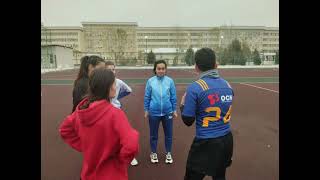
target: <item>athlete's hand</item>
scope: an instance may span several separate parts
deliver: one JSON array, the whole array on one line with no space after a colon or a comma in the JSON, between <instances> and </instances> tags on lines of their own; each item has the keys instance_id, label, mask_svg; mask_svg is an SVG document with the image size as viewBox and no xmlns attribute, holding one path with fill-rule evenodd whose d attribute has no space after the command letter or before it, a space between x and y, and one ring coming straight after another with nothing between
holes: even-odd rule
<instances>
[{"instance_id":1,"label":"athlete's hand","mask_svg":"<svg viewBox=\"0 0 320 180\"><path fill-rule=\"evenodd\" d=\"M176 118L178 117L177 112L175 110L173 113L173 117Z\"/></svg>"},{"instance_id":2,"label":"athlete's hand","mask_svg":"<svg viewBox=\"0 0 320 180\"><path fill-rule=\"evenodd\" d=\"M185 92L181 99L181 103L179 104L184 105L185 104L185 100L186 92Z\"/></svg>"},{"instance_id":3,"label":"athlete's hand","mask_svg":"<svg viewBox=\"0 0 320 180\"><path fill-rule=\"evenodd\" d=\"M148 111L145 111L144 118L147 119L148 115Z\"/></svg>"}]
</instances>

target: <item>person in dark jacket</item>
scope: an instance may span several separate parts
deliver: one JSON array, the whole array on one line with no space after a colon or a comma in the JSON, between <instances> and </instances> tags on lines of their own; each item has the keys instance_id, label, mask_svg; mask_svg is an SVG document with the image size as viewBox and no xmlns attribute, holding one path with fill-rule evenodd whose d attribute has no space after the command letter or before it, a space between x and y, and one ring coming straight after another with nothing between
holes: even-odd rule
<instances>
[{"instance_id":1,"label":"person in dark jacket","mask_svg":"<svg viewBox=\"0 0 320 180\"><path fill-rule=\"evenodd\" d=\"M115 97L116 92L115 77L112 71L105 69L95 69L89 79L89 90L88 94L79 104L74 112L66 117L61 124L59 130L61 136L64 141L74 149L82 153L83 157L83 163L81 173L81 180L128 180L128 166L132 160L139 151L139 134L136 130L132 128L124 112L111 104L111 99Z\"/></svg>"},{"instance_id":2,"label":"person in dark jacket","mask_svg":"<svg viewBox=\"0 0 320 180\"><path fill-rule=\"evenodd\" d=\"M105 67L105 63L103 59L101 57L97 56L86 56L82 57L80 61L81 61L80 69L77 77L75 81L74 80L73 97L73 105L72 112L74 112L76 107L86 94L87 94L88 90L88 82L89 76L94 69L99 68L103 68Z\"/></svg>"}]
</instances>

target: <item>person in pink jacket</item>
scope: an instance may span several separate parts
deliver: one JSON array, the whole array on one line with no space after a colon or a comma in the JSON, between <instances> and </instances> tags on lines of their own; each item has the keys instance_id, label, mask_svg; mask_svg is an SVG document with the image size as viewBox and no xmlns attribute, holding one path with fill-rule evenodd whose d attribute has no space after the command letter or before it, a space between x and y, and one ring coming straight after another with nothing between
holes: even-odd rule
<instances>
[{"instance_id":1,"label":"person in pink jacket","mask_svg":"<svg viewBox=\"0 0 320 180\"><path fill-rule=\"evenodd\" d=\"M115 107L110 103L110 99L114 97L116 92L115 81L115 76L110 70L104 69L95 69L89 79L89 93L87 97L78 104L75 111L64 119L59 129L62 139L74 149L82 153L83 155L83 162L81 174L81 180L127 180L128 178L127 170L130 163L137 154L139 150L139 133L131 127L125 113L121 110Z\"/></svg>"}]
</instances>

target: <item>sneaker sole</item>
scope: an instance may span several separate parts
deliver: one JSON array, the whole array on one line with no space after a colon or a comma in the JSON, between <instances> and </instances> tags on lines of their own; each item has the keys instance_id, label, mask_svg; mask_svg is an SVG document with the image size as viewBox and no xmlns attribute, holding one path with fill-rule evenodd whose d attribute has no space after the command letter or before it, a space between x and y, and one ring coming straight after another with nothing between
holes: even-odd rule
<instances>
[{"instance_id":1,"label":"sneaker sole","mask_svg":"<svg viewBox=\"0 0 320 180\"><path fill-rule=\"evenodd\" d=\"M151 160L151 163L158 163L158 160Z\"/></svg>"},{"instance_id":2,"label":"sneaker sole","mask_svg":"<svg viewBox=\"0 0 320 180\"><path fill-rule=\"evenodd\" d=\"M173 162L173 160L169 161L170 160L165 160L165 163L168 164L172 164Z\"/></svg>"},{"instance_id":3,"label":"sneaker sole","mask_svg":"<svg viewBox=\"0 0 320 180\"><path fill-rule=\"evenodd\" d=\"M138 161L134 158L131 162L130 164L133 166L134 166L138 165Z\"/></svg>"}]
</instances>

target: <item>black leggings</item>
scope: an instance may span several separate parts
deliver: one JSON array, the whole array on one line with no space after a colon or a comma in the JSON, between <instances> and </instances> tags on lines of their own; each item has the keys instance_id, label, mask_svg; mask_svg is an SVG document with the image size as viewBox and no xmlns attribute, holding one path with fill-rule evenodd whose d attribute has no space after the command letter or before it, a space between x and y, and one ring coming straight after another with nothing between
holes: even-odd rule
<instances>
[{"instance_id":1,"label":"black leggings","mask_svg":"<svg viewBox=\"0 0 320 180\"><path fill-rule=\"evenodd\" d=\"M187 168L186 173L184 179L185 180L202 180L206 175L207 174L203 174L192 170ZM222 169L224 170L219 171L215 177L212 176L212 179L215 180L226 180L225 175L226 169Z\"/></svg>"}]
</instances>

